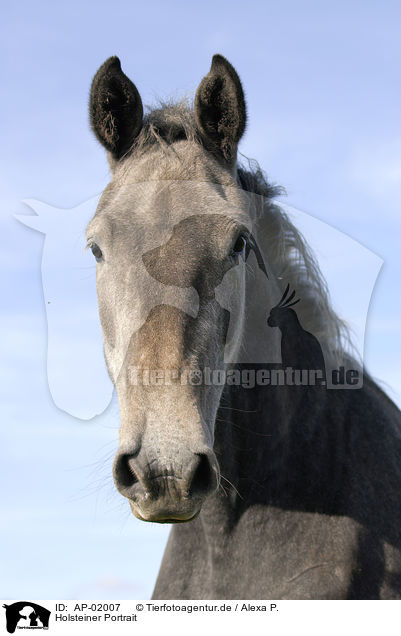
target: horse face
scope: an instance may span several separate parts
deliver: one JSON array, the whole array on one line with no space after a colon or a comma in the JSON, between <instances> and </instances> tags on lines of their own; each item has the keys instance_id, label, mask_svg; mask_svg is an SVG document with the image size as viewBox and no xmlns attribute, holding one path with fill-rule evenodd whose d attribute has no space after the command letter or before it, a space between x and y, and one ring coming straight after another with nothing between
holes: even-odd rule
<instances>
[{"instance_id":1,"label":"horse face","mask_svg":"<svg viewBox=\"0 0 401 636\"><path fill-rule=\"evenodd\" d=\"M219 468L213 449L215 419L223 388L207 380L208 371L224 368L224 354L230 315L215 298L215 289L226 289L226 296L242 289L244 260L249 231L243 222L241 210L211 184L202 184L203 195L196 198L202 202L207 199L219 213L210 214L202 208L203 204L187 200L198 184L165 182L156 187L155 183L123 186L109 189L87 231L89 244L97 261L97 284L99 308L107 366L118 393L121 419L119 450L114 461L114 478L118 490L129 499L133 513L143 520L169 522L190 520L198 513L203 502L218 486Z\"/></svg>"},{"instance_id":2,"label":"horse face","mask_svg":"<svg viewBox=\"0 0 401 636\"><path fill-rule=\"evenodd\" d=\"M165 522L188 521L198 514L205 498L218 487L219 469L213 450L214 423L223 387L199 379L199 372L223 368L225 339L228 326L228 313L215 299L214 292L231 269L239 270L229 279L240 287L239 251L245 250L247 226L243 221L242 203L234 177L236 148L245 126L245 102L237 73L224 58L215 55L209 74L200 82L195 101L195 113L181 110L181 119L165 108L164 119L156 114L153 124L144 127L142 103L136 87L123 73L118 58L110 58L98 71L92 85L90 105L91 124L97 137L107 150L113 177L87 230L88 243L97 261L97 288L106 362L118 394L121 420L119 449L114 462L114 478L118 490L129 499L133 513L142 520ZM190 119L191 136L182 117Z\"/></svg>"}]
</instances>

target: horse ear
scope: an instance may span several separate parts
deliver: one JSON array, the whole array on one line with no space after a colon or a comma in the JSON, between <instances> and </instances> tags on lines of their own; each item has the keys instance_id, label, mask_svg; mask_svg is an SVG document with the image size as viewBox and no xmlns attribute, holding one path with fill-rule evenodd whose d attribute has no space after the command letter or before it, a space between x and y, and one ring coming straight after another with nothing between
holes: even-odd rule
<instances>
[{"instance_id":1,"label":"horse ear","mask_svg":"<svg viewBox=\"0 0 401 636\"><path fill-rule=\"evenodd\" d=\"M90 97L90 122L95 135L105 148L118 160L128 151L139 132L142 126L143 112L142 101L137 89L127 76L122 72L119 58L114 56L109 58L98 70L92 82Z\"/></svg>"},{"instance_id":2,"label":"horse ear","mask_svg":"<svg viewBox=\"0 0 401 636\"><path fill-rule=\"evenodd\" d=\"M195 98L195 115L198 127L206 144L223 156L225 160L231 163L235 160L237 145L244 131L246 123L246 107L244 95L240 80L235 70L229 62L221 55L214 55L209 73L202 80L197 90Z\"/></svg>"}]
</instances>

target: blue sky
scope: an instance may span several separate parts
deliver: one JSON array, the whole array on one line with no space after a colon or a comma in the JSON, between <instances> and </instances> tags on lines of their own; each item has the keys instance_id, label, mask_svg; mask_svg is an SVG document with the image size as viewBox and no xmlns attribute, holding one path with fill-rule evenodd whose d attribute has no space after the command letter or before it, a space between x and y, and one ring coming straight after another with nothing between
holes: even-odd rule
<instances>
[{"instance_id":1,"label":"blue sky","mask_svg":"<svg viewBox=\"0 0 401 636\"><path fill-rule=\"evenodd\" d=\"M240 152L257 159L273 180L287 188L286 203L346 233L384 261L372 298L368 319L364 359L372 375L383 380L390 396L401 404L399 296L400 265L401 125L400 119L401 87L401 5L397 2L255 2L140 2L84 3L73 0L64 4L22 1L3 7L1 28L2 76L0 239L1 245L3 346L1 375L2 473L1 598L137 598L150 595L169 529L133 519L122 497L115 493L111 478L111 463L117 440L118 410L115 399L105 413L90 421L80 421L57 409L51 398L46 375L47 328L41 278L43 235L19 224L11 215L31 213L21 201L33 198L58 208L73 208L100 193L109 180L106 157L89 130L87 108L90 81L100 64L113 53L120 57L125 71L136 84L146 105L161 97L180 97L192 93L209 68L212 55L219 51L234 64L242 80L247 98L249 122ZM353 261L338 246L339 267L351 274L335 297L337 309L350 319L350 299L368 284L368 274L355 282ZM68 264L69 254L60 248L60 265ZM313 244L319 254L319 235Z\"/></svg>"}]
</instances>

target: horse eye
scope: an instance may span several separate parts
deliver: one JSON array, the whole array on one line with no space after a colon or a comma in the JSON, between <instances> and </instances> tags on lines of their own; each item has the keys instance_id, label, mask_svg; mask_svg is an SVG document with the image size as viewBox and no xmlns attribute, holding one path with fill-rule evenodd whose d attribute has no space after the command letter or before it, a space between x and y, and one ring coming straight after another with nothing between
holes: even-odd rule
<instances>
[{"instance_id":1,"label":"horse eye","mask_svg":"<svg viewBox=\"0 0 401 636\"><path fill-rule=\"evenodd\" d=\"M235 243L230 253L230 259L233 264L238 264L240 255L245 261L246 255L247 240L246 235L240 234L237 238Z\"/></svg>"},{"instance_id":2,"label":"horse eye","mask_svg":"<svg viewBox=\"0 0 401 636\"><path fill-rule=\"evenodd\" d=\"M235 244L233 248L233 253L238 255L242 253L245 249L247 244L246 238L245 236L241 234L237 239Z\"/></svg>"},{"instance_id":3,"label":"horse eye","mask_svg":"<svg viewBox=\"0 0 401 636\"><path fill-rule=\"evenodd\" d=\"M101 250L99 246L95 243L92 243L90 246L92 252L97 262L101 261L103 255Z\"/></svg>"}]
</instances>

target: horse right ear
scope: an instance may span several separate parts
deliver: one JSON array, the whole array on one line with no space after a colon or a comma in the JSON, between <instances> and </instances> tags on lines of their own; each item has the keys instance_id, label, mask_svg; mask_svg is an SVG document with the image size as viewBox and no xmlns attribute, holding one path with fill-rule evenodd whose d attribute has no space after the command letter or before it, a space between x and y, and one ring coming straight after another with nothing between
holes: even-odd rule
<instances>
[{"instance_id":1,"label":"horse right ear","mask_svg":"<svg viewBox=\"0 0 401 636\"><path fill-rule=\"evenodd\" d=\"M114 159L119 160L129 150L142 127L143 113L142 101L137 89L127 76L122 72L119 58L114 56L109 58L98 70L92 82L90 97L90 118L91 126L98 140L111 154Z\"/></svg>"}]
</instances>

